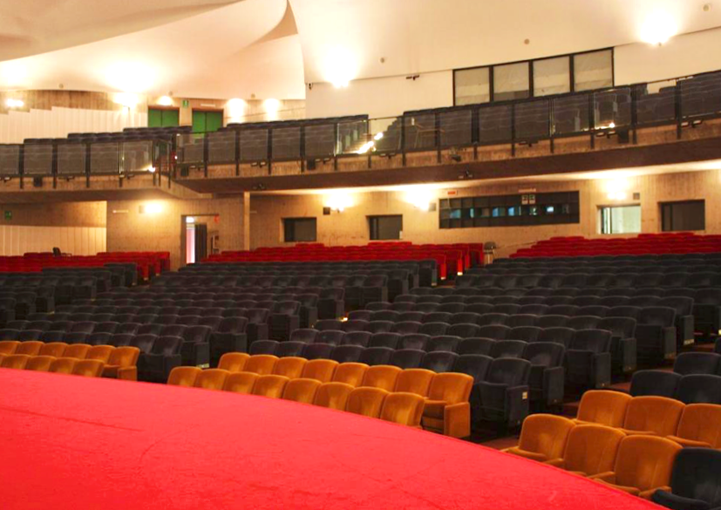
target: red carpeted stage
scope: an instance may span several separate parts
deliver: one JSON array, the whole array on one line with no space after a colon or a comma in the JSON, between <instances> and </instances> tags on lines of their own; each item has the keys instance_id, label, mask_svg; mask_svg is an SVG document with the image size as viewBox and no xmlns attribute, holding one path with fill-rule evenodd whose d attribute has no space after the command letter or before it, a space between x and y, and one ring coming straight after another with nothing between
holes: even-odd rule
<instances>
[{"instance_id":1,"label":"red carpeted stage","mask_svg":"<svg viewBox=\"0 0 721 510\"><path fill-rule=\"evenodd\" d=\"M654 505L562 471L464 442L355 415L271 399L227 393L33 372L0 369L0 510L33 509L217 509L226 508L319 509L446 508L453 509L652 509Z\"/></svg>"}]
</instances>

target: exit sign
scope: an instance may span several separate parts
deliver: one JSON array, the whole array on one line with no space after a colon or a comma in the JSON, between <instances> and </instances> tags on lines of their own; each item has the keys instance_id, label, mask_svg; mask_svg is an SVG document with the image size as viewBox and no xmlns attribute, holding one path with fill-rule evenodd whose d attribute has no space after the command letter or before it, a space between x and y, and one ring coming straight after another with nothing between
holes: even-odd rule
<instances>
[{"instance_id":1,"label":"exit sign","mask_svg":"<svg viewBox=\"0 0 721 510\"><path fill-rule=\"evenodd\" d=\"M188 108L189 106L189 100L185 99L183 100L182 101L182 107L184 108Z\"/></svg>"},{"instance_id":2,"label":"exit sign","mask_svg":"<svg viewBox=\"0 0 721 510\"><path fill-rule=\"evenodd\" d=\"M4 216L5 220L12 220L12 211L4 211Z\"/></svg>"}]
</instances>

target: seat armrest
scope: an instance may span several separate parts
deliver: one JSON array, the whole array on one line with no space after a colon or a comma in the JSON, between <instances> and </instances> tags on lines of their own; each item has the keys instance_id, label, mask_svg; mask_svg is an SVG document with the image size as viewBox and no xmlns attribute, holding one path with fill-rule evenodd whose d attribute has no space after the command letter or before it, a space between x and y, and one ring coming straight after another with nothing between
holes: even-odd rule
<instances>
[{"instance_id":1,"label":"seat armrest","mask_svg":"<svg viewBox=\"0 0 721 510\"><path fill-rule=\"evenodd\" d=\"M591 476L590 479L608 482L609 483L615 483L616 478L616 474L612 471L608 471Z\"/></svg>"},{"instance_id":2,"label":"seat armrest","mask_svg":"<svg viewBox=\"0 0 721 510\"><path fill-rule=\"evenodd\" d=\"M662 486L660 487L659 487L639 492L639 496L645 499L650 500L656 491L661 490L666 492L670 492L671 491L671 487L667 486Z\"/></svg>"},{"instance_id":3,"label":"seat armrest","mask_svg":"<svg viewBox=\"0 0 721 510\"><path fill-rule=\"evenodd\" d=\"M546 464L562 469L565 469L565 460L562 458L555 458L557 459L553 459L545 461L545 465Z\"/></svg>"},{"instance_id":4,"label":"seat armrest","mask_svg":"<svg viewBox=\"0 0 721 510\"><path fill-rule=\"evenodd\" d=\"M444 409L444 435L457 438L464 438L470 436L471 432L471 423L470 402L461 402L456 404L446 405Z\"/></svg>"}]
</instances>

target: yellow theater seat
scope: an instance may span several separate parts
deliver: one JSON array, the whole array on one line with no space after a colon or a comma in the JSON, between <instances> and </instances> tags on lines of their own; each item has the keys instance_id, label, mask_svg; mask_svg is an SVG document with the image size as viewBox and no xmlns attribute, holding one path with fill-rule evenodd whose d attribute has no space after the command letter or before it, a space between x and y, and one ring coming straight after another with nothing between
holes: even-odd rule
<instances>
[{"instance_id":1,"label":"yellow theater seat","mask_svg":"<svg viewBox=\"0 0 721 510\"><path fill-rule=\"evenodd\" d=\"M322 383L315 379L308 379L300 378L296 379L290 380L286 386L283 395L282 399L308 404L313 404L318 389Z\"/></svg>"},{"instance_id":2,"label":"yellow theater seat","mask_svg":"<svg viewBox=\"0 0 721 510\"><path fill-rule=\"evenodd\" d=\"M628 493L648 499L659 489L670 491L669 485L671 473L675 458L682 447L678 444L668 439L655 436L634 435L626 437L621 441L613 471L598 474L590 478L601 482Z\"/></svg>"},{"instance_id":3,"label":"yellow theater seat","mask_svg":"<svg viewBox=\"0 0 721 510\"><path fill-rule=\"evenodd\" d=\"M52 342L43 344L38 354L41 355L45 355L54 356L60 358L64 357L65 350L68 346L68 344L63 342Z\"/></svg>"},{"instance_id":4,"label":"yellow theater seat","mask_svg":"<svg viewBox=\"0 0 721 510\"><path fill-rule=\"evenodd\" d=\"M28 362L31 358L31 356L24 354L14 354L3 357L1 364L2 368L17 369L25 369Z\"/></svg>"},{"instance_id":5,"label":"yellow theater seat","mask_svg":"<svg viewBox=\"0 0 721 510\"><path fill-rule=\"evenodd\" d=\"M73 370L73 374L88 377L100 377L102 373L104 365L103 361L95 360L78 360L75 364Z\"/></svg>"},{"instance_id":6,"label":"yellow theater seat","mask_svg":"<svg viewBox=\"0 0 721 510\"><path fill-rule=\"evenodd\" d=\"M721 449L721 405L707 404L690 404L685 406L676 433L667 437L685 447L708 447L716 449Z\"/></svg>"},{"instance_id":7,"label":"yellow theater seat","mask_svg":"<svg viewBox=\"0 0 721 510\"><path fill-rule=\"evenodd\" d=\"M108 345L98 345L96 346L92 346L85 356L85 359L92 359L100 361L104 363L108 363L113 352L115 347Z\"/></svg>"},{"instance_id":8,"label":"yellow theater seat","mask_svg":"<svg viewBox=\"0 0 721 510\"><path fill-rule=\"evenodd\" d=\"M577 423L585 422L588 423L594 423L619 428L623 426L626 414L627 406L633 397L625 393L607 390L591 390L585 392L581 399L576 419Z\"/></svg>"},{"instance_id":9,"label":"yellow theater seat","mask_svg":"<svg viewBox=\"0 0 721 510\"><path fill-rule=\"evenodd\" d=\"M193 387L198 377L202 371L200 368L196 367L180 366L172 369L169 375L167 383L168 385L188 387Z\"/></svg>"},{"instance_id":10,"label":"yellow theater seat","mask_svg":"<svg viewBox=\"0 0 721 510\"><path fill-rule=\"evenodd\" d=\"M123 380L137 381L137 364L140 353L139 348L130 346L116 347L111 352L108 361L105 366L103 372L103 377L115 378Z\"/></svg>"},{"instance_id":11,"label":"yellow theater seat","mask_svg":"<svg viewBox=\"0 0 721 510\"><path fill-rule=\"evenodd\" d=\"M620 442L626 437L625 433L619 429L593 424L584 424L576 426L570 430L563 458L550 459L547 463L582 476L592 476L613 470Z\"/></svg>"},{"instance_id":12,"label":"yellow theater seat","mask_svg":"<svg viewBox=\"0 0 721 510\"><path fill-rule=\"evenodd\" d=\"M680 401L664 397L652 396L642 396L633 398L629 403L623 427L624 432L628 434L657 435L663 437L675 434L685 405Z\"/></svg>"},{"instance_id":13,"label":"yellow theater seat","mask_svg":"<svg viewBox=\"0 0 721 510\"><path fill-rule=\"evenodd\" d=\"M423 428L457 438L468 437L471 433L469 397L473 386L473 377L465 374L448 372L436 374L431 382L422 421Z\"/></svg>"},{"instance_id":14,"label":"yellow theater seat","mask_svg":"<svg viewBox=\"0 0 721 510\"><path fill-rule=\"evenodd\" d=\"M317 359L306 362L302 374L303 378L315 379L323 383L331 382L336 368L339 364L335 360Z\"/></svg>"},{"instance_id":15,"label":"yellow theater seat","mask_svg":"<svg viewBox=\"0 0 721 510\"><path fill-rule=\"evenodd\" d=\"M361 385L365 374L369 367L366 363L347 362L338 365L333 376L333 382L338 382L348 384L354 387L357 387Z\"/></svg>"},{"instance_id":16,"label":"yellow theater seat","mask_svg":"<svg viewBox=\"0 0 721 510\"><path fill-rule=\"evenodd\" d=\"M432 380L436 373L430 370L424 369L404 369L398 376L396 380L395 391L413 393L427 398Z\"/></svg>"},{"instance_id":17,"label":"yellow theater seat","mask_svg":"<svg viewBox=\"0 0 721 510\"><path fill-rule=\"evenodd\" d=\"M247 361L250 357L250 355L245 353L226 353L221 356L219 361L218 368L232 372L238 372L242 371Z\"/></svg>"},{"instance_id":18,"label":"yellow theater seat","mask_svg":"<svg viewBox=\"0 0 721 510\"><path fill-rule=\"evenodd\" d=\"M258 378L254 386L252 394L272 398L281 398L286 386L289 381L287 377L275 375L263 375Z\"/></svg>"},{"instance_id":19,"label":"yellow theater seat","mask_svg":"<svg viewBox=\"0 0 721 510\"><path fill-rule=\"evenodd\" d=\"M421 428L421 420L423 413L425 399L421 396L414 393L400 392L396 392L388 395L384 400L380 416L381 419L387 421L415 428Z\"/></svg>"},{"instance_id":20,"label":"yellow theater seat","mask_svg":"<svg viewBox=\"0 0 721 510\"><path fill-rule=\"evenodd\" d=\"M253 355L248 358L243 368L243 371L248 372L256 373L260 375L267 375L272 374L275 365L279 358L273 355Z\"/></svg>"},{"instance_id":21,"label":"yellow theater seat","mask_svg":"<svg viewBox=\"0 0 721 510\"><path fill-rule=\"evenodd\" d=\"M33 356L40 355L41 350L45 344L39 341L26 341L18 344L16 351L15 349L15 354L25 354Z\"/></svg>"},{"instance_id":22,"label":"yellow theater seat","mask_svg":"<svg viewBox=\"0 0 721 510\"><path fill-rule=\"evenodd\" d=\"M202 371L197 377L195 381L194 386L198 388L213 390L222 390L226 379L230 372L220 369L208 369Z\"/></svg>"},{"instance_id":23,"label":"yellow theater seat","mask_svg":"<svg viewBox=\"0 0 721 510\"><path fill-rule=\"evenodd\" d=\"M572 420L558 416L546 414L537 414L528 417L524 420L518 445L502 451L541 462L563 458L569 434L576 425Z\"/></svg>"},{"instance_id":24,"label":"yellow theater seat","mask_svg":"<svg viewBox=\"0 0 721 510\"><path fill-rule=\"evenodd\" d=\"M345 410L350 393L355 389L352 385L339 382L322 383L318 389L313 403L318 406L338 410Z\"/></svg>"},{"instance_id":25,"label":"yellow theater seat","mask_svg":"<svg viewBox=\"0 0 721 510\"><path fill-rule=\"evenodd\" d=\"M277 361L273 370L273 375L281 375L289 378L290 379L296 379L301 377L304 368L308 360L300 357L283 357Z\"/></svg>"},{"instance_id":26,"label":"yellow theater seat","mask_svg":"<svg viewBox=\"0 0 721 510\"><path fill-rule=\"evenodd\" d=\"M57 358L52 364L49 371L55 373L68 374L72 374L77 360L73 358Z\"/></svg>"},{"instance_id":27,"label":"yellow theater seat","mask_svg":"<svg viewBox=\"0 0 721 510\"><path fill-rule=\"evenodd\" d=\"M379 418L385 398L389 395L389 392L380 388L368 387L360 387L353 390L349 395L346 407L346 411L364 416L375 418Z\"/></svg>"},{"instance_id":28,"label":"yellow theater seat","mask_svg":"<svg viewBox=\"0 0 721 510\"><path fill-rule=\"evenodd\" d=\"M370 367L366 372L361 386L379 388L391 392L395 390L396 382L399 375L403 370L398 367L387 365L378 365Z\"/></svg>"},{"instance_id":29,"label":"yellow theater seat","mask_svg":"<svg viewBox=\"0 0 721 510\"><path fill-rule=\"evenodd\" d=\"M35 371L48 372L56 358L49 356L35 356L30 359L25 367L26 370L31 370Z\"/></svg>"},{"instance_id":30,"label":"yellow theater seat","mask_svg":"<svg viewBox=\"0 0 721 510\"><path fill-rule=\"evenodd\" d=\"M226 377L223 389L225 391L229 391L244 394L251 394L257 380L260 376L257 374L250 372L232 372Z\"/></svg>"},{"instance_id":31,"label":"yellow theater seat","mask_svg":"<svg viewBox=\"0 0 721 510\"><path fill-rule=\"evenodd\" d=\"M16 350L21 343L22 342L9 340L0 341L0 354L8 355L15 354ZM39 341L38 343L42 345Z\"/></svg>"},{"instance_id":32,"label":"yellow theater seat","mask_svg":"<svg viewBox=\"0 0 721 510\"><path fill-rule=\"evenodd\" d=\"M88 353L92 346L88 344L71 344L66 347L63 353L63 357L69 357L79 359L86 359Z\"/></svg>"}]
</instances>

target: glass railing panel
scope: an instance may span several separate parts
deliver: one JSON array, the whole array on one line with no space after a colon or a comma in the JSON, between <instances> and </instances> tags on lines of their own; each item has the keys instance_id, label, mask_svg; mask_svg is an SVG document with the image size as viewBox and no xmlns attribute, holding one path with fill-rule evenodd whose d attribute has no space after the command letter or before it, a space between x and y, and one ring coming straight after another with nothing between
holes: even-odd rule
<instances>
[{"instance_id":1,"label":"glass railing panel","mask_svg":"<svg viewBox=\"0 0 721 510\"><path fill-rule=\"evenodd\" d=\"M675 102L676 91L675 84L675 80L639 85L634 88L637 108L637 124L649 124L669 122L674 120L676 115Z\"/></svg>"},{"instance_id":2,"label":"glass railing panel","mask_svg":"<svg viewBox=\"0 0 721 510\"><path fill-rule=\"evenodd\" d=\"M622 127L630 126L632 122L632 93L630 87L620 88L597 92L593 94L594 115L594 129L611 129Z\"/></svg>"},{"instance_id":3,"label":"glass railing panel","mask_svg":"<svg viewBox=\"0 0 721 510\"><path fill-rule=\"evenodd\" d=\"M543 99L515 104L515 139L518 141L532 141L550 137L550 100Z\"/></svg>"},{"instance_id":4,"label":"glass railing panel","mask_svg":"<svg viewBox=\"0 0 721 510\"><path fill-rule=\"evenodd\" d=\"M459 109L457 110L451 110L439 113L440 131L440 142L442 148L468 146L472 144L473 140L473 114L471 109Z\"/></svg>"},{"instance_id":5,"label":"glass railing panel","mask_svg":"<svg viewBox=\"0 0 721 510\"><path fill-rule=\"evenodd\" d=\"M51 141L46 142L40 142L26 143L24 150L24 174L34 176L52 175L53 145Z\"/></svg>"},{"instance_id":6,"label":"glass railing panel","mask_svg":"<svg viewBox=\"0 0 721 510\"><path fill-rule=\"evenodd\" d=\"M226 164L235 163L236 157L236 132L233 130L224 130L207 134L208 148L208 164Z\"/></svg>"},{"instance_id":7,"label":"glass railing panel","mask_svg":"<svg viewBox=\"0 0 721 510\"><path fill-rule=\"evenodd\" d=\"M0 145L0 175L5 176L17 176L19 173L20 153L21 145Z\"/></svg>"},{"instance_id":8,"label":"glass railing panel","mask_svg":"<svg viewBox=\"0 0 721 510\"><path fill-rule=\"evenodd\" d=\"M400 152L402 147L402 127L403 117L389 117L385 118L372 119L368 121L369 130L366 143L359 148L358 153L367 153L370 149L373 153L384 154L394 154Z\"/></svg>"},{"instance_id":9,"label":"glass railing panel","mask_svg":"<svg viewBox=\"0 0 721 510\"><path fill-rule=\"evenodd\" d=\"M483 144L510 143L512 140L512 108L510 104L484 107L479 108L479 116L478 120L479 126L479 142Z\"/></svg>"},{"instance_id":10,"label":"glass railing panel","mask_svg":"<svg viewBox=\"0 0 721 510\"><path fill-rule=\"evenodd\" d=\"M87 144L79 142L70 141L57 144L57 171L58 175L81 175L85 174L86 164Z\"/></svg>"},{"instance_id":11,"label":"glass railing panel","mask_svg":"<svg viewBox=\"0 0 721 510\"><path fill-rule=\"evenodd\" d=\"M120 172L120 150L118 142L94 142L90 144L91 157L90 170L91 174L116 174Z\"/></svg>"},{"instance_id":12,"label":"glass railing panel","mask_svg":"<svg viewBox=\"0 0 721 510\"><path fill-rule=\"evenodd\" d=\"M189 164L200 165L204 163L204 149L205 135L199 134L188 133L186 134L180 134L176 136L177 164Z\"/></svg>"},{"instance_id":13,"label":"glass railing panel","mask_svg":"<svg viewBox=\"0 0 721 510\"><path fill-rule=\"evenodd\" d=\"M436 127L434 113L425 113L421 114L408 114L404 115L405 132L404 136L405 140L405 151L434 150L437 146L437 139L438 131Z\"/></svg>"},{"instance_id":14,"label":"glass railing panel","mask_svg":"<svg viewBox=\"0 0 721 510\"><path fill-rule=\"evenodd\" d=\"M298 160L302 159L301 144L301 128L299 124L296 126L277 128L273 129L272 134L273 159L285 161Z\"/></svg>"},{"instance_id":15,"label":"glass railing panel","mask_svg":"<svg viewBox=\"0 0 721 510\"><path fill-rule=\"evenodd\" d=\"M721 73L713 73L685 79L678 82L680 89L681 113L682 117L692 117L713 115L721 112Z\"/></svg>"},{"instance_id":16,"label":"glass railing panel","mask_svg":"<svg viewBox=\"0 0 721 510\"><path fill-rule=\"evenodd\" d=\"M589 94L574 94L576 95L563 96L553 99L553 121L552 128L554 135L561 136L588 131L589 127Z\"/></svg>"},{"instance_id":17,"label":"glass railing panel","mask_svg":"<svg viewBox=\"0 0 721 510\"><path fill-rule=\"evenodd\" d=\"M329 123L327 124L309 124L305 126L305 154L307 158L331 158L335 155L336 143L336 124Z\"/></svg>"},{"instance_id":18,"label":"glass railing panel","mask_svg":"<svg viewBox=\"0 0 721 510\"><path fill-rule=\"evenodd\" d=\"M338 123L337 132L336 153L340 155L357 154L369 140L368 134L369 132L369 120L354 120Z\"/></svg>"},{"instance_id":19,"label":"glass railing panel","mask_svg":"<svg viewBox=\"0 0 721 510\"><path fill-rule=\"evenodd\" d=\"M251 129L241 130L240 135L240 158L241 162L258 162L268 160L268 143L269 131L265 128Z\"/></svg>"},{"instance_id":20,"label":"glass railing panel","mask_svg":"<svg viewBox=\"0 0 721 510\"><path fill-rule=\"evenodd\" d=\"M153 164L153 142L149 140L134 140L122 142L120 146L121 154L121 167L124 172L140 172L155 171Z\"/></svg>"}]
</instances>

